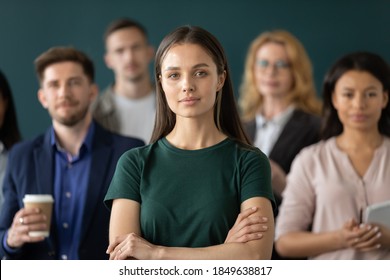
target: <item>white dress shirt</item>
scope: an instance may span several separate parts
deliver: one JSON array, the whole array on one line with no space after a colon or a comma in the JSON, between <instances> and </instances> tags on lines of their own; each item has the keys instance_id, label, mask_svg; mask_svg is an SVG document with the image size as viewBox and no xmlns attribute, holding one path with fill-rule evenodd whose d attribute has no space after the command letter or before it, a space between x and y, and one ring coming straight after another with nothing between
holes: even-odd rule
<instances>
[{"instance_id":1,"label":"white dress shirt","mask_svg":"<svg viewBox=\"0 0 390 280\"><path fill-rule=\"evenodd\" d=\"M291 117L295 108L291 105L283 112L271 119L267 119L260 114L256 115L256 134L254 142L254 145L260 149L264 153L268 156L272 150L276 142L284 128L287 123Z\"/></svg>"}]
</instances>

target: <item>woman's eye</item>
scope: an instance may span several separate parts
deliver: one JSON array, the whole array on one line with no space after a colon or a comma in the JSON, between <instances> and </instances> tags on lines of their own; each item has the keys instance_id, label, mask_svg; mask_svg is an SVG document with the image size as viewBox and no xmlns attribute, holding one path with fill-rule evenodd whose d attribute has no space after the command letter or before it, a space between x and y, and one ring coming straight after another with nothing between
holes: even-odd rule
<instances>
[{"instance_id":1,"label":"woman's eye","mask_svg":"<svg viewBox=\"0 0 390 280\"><path fill-rule=\"evenodd\" d=\"M199 71L195 73L195 76L202 77L207 75L207 73L203 71Z\"/></svg>"},{"instance_id":2,"label":"woman's eye","mask_svg":"<svg viewBox=\"0 0 390 280\"><path fill-rule=\"evenodd\" d=\"M268 60L260 59L262 60L257 60L256 62L257 66L259 66L261 68L267 68L269 64L270 64Z\"/></svg>"},{"instance_id":3,"label":"woman's eye","mask_svg":"<svg viewBox=\"0 0 390 280\"><path fill-rule=\"evenodd\" d=\"M353 97L353 94L351 93L345 92L347 93L344 93L341 95L347 98L349 98Z\"/></svg>"},{"instance_id":4,"label":"woman's eye","mask_svg":"<svg viewBox=\"0 0 390 280\"><path fill-rule=\"evenodd\" d=\"M289 68L290 64L286 61L282 60L278 60L275 64L275 67L278 69L282 69Z\"/></svg>"},{"instance_id":5,"label":"woman's eye","mask_svg":"<svg viewBox=\"0 0 390 280\"><path fill-rule=\"evenodd\" d=\"M168 75L169 80L170 79L174 79L178 77L179 75L176 73L172 73Z\"/></svg>"},{"instance_id":6,"label":"woman's eye","mask_svg":"<svg viewBox=\"0 0 390 280\"><path fill-rule=\"evenodd\" d=\"M377 95L377 93L375 92L368 92L367 95L369 97L376 97Z\"/></svg>"}]
</instances>

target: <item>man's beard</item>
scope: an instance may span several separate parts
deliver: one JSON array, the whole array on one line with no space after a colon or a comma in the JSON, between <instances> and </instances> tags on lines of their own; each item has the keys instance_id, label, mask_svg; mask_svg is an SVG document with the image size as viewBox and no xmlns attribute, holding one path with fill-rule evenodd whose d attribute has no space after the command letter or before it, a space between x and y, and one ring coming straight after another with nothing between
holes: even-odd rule
<instances>
[{"instance_id":1,"label":"man's beard","mask_svg":"<svg viewBox=\"0 0 390 280\"><path fill-rule=\"evenodd\" d=\"M126 80L132 83L137 83L143 80L144 78L144 74L142 73L129 77L126 77Z\"/></svg>"},{"instance_id":2,"label":"man's beard","mask_svg":"<svg viewBox=\"0 0 390 280\"><path fill-rule=\"evenodd\" d=\"M78 111L71 115L66 117L53 117L57 122L63 125L68 127L72 127L79 123L82 120L84 120L87 114L89 109L88 108Z\"/></svg>"}]
</instances>

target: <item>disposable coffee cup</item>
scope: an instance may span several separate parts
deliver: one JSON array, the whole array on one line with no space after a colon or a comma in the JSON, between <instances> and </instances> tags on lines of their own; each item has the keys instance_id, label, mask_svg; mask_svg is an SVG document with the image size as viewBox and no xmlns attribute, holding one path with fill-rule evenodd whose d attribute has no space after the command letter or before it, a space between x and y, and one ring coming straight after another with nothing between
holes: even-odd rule
<instances>
[{"instance_id":1,"label":"disposable coffee cup","mask_svg":"<svg viewBox=\"0 0 390 280\"><path fill-rule=\"evenodd\" d=\"M51 220L53 204L54 200L52 195L42 194L26 194L23 199L25 209L38 208L41 210L41 213L45 214L46 218L46 231L30 231L29 234L30 237L42 237L40 236L48 237L50 232Z\"/></svg>"}]
</instances>

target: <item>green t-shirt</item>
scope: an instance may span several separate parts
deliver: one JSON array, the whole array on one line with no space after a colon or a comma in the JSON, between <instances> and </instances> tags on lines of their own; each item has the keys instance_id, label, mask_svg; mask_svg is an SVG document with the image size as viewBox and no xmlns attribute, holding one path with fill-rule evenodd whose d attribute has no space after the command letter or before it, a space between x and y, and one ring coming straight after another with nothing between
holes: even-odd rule
<instances>
[{"instance_id":1,"label":"green t-shirt","mask_svg":"<svg viewBox=\"0 0 390 280\"><path fill-rule=\"evenodd\" d=\"M142 236L151 243L158 245L180 247L204 247L223 243L230 229L233 225L240 211L240 204L247 199L254 197L267 197L274 205L274 200L271 186L270 167L268 159L259 149L239 144L233 140L227 139L213 146L198 150L182 150L171 145L164 137L156 142L147 146L132 149L123 154L119 161L114 175L105 199L106 206L111 207L113 198L125 198L139 202L141 206L140 221Z\"/></svg>"}]
</instances>

